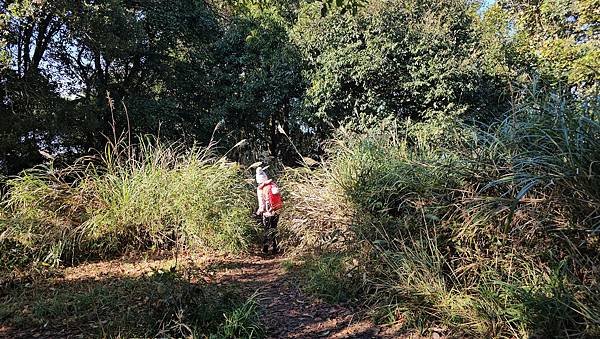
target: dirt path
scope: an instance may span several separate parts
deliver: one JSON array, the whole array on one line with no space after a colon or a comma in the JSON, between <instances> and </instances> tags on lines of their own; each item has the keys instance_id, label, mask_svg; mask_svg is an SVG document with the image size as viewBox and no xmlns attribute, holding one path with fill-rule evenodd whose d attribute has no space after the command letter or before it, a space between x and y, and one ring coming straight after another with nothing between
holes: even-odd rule
<instances>
[{"instance_id":1,"label":"dirt path","mask_svg":"<svg viewBox=\"0 0 600 339\"><path fill-rule=\"evenodd\" d=\"M258 291L259 295L258 299L262 310L263 320L267 328L267 334L269 338L399 338L391 329L378 326L368 321L358 319L349 307L342 305L332 305L310 297L306 295L299 289L297 278L287 272L283 267L284 258L275 257L248 256L242 258L228 259L217 273L217 283L228 284L235 283L242 284L250 291Z\"/></svg>"},{"instance_id":2,"label":"dirt path","mask_svg":"<svg viewBox=\"0 0 600 339\"><path fill-rule=\"evenodd\" d=\"M176 262L169 255L145 258L137 256L84 264L60 270L55 276L16 283L14 292L0 293L0 299L13 304L0 305L0 320L9 317L18 323L15 327L9 323L0 322L0 338L80 338L94 336L103 325L112 324L118 329L131 330L131 326L140 326L137 316L156 310L159 314L162 309L151 306L171 299L171 295L164 290L162 281L156 270L170 270ZM285 270L287 258L250 255L200 255L186 254L179 258L181 267L197 273L197 281L178 280L177 284L168 286L188 289L196 283L212 285L218 290L236 289L243 296L249 296L256 292L261 311L261 322L265 325L267 338L419 338L419 335L396 334L393 329L376 325L369 321L360 319L348 305L329 304L304 293L301 289L297 272ZM143 336L153 336L153 324L143 324L142 330ZM91 310L95 312L95 316L90 315ZM35 323L25 319L35 319Z\"/></svg>"}]
</instances>

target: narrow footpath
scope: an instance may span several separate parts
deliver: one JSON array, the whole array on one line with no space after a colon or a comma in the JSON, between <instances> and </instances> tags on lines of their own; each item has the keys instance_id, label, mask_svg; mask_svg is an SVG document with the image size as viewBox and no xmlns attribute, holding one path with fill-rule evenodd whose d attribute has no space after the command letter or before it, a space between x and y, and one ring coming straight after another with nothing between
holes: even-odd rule
<instances>
[{"instance_id":1,"label":"narrow footpath","mask_svg":"<svg viewBox=\"0 0 600 339\"><path fill-rule=\"evenodd\" d=\"M0 338L70 338L111 337L106 333L117 333L119 337L129 337L128 333L139 333L143 337L162 336L152 327L158 324L139 320L139 316L161 313L161 307L173 297L164 288L174 288L180 292L190 288L190 283L213 287L214 292L233 290L242 297L249 297L255 294L260 308L261 324L265 325L267 338L422 338L418 335L396 331L392 327L378 325L357 315L350 305L342 304L329 304L303 292L298 272L293 269L287 270L290 264L286 258L279 256L201 254L197 255L183 254L179 257L179 265L190 280L176 280L165 286L163 272L169 272L176 262L170 254L154 256L133 256L104 261L86 263L58 270L54 273L41 277L34 276L4 286L0 283L0 307ZM172 328L172 320L166 319L159 325L167 329Z\"/></svg>"},{"instance_id":2,"label":"narrow footpath","mask_svg":"<svg viewBox=\"0 0 600 339\"><path fill-rule=\"evenodd\" d=\"M396 334L392 329L379 326L369 321L358 319L347 305L332 305L308 296L301 291L298 284L297 278L283 268L284 258L253 255L240 258L228 259L225 269L221 268L217 273L216 281L220 284L239 284L247 288L249 293L258 292L258 299L261 309L263 322L267 328L267 338L417 338L413 336Z\"/></svg>"}]
</instances>

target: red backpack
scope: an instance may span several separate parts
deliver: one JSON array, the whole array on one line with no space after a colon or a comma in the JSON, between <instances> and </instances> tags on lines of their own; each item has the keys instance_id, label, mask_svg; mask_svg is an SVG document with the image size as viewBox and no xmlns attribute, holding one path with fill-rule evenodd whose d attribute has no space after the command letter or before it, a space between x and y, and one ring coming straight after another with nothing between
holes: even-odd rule
<instances>
[{"instance_id":1,"label":"red backpack","mask_svg":"<svg viewBox=\"0 0 600 339\"><path fill-rule=\"evenodd\" d=\"M263 196L267 198L268 205L271 211L277 211L283 207L283 203L280 190L275 182L271 181L265 184L264 184L262 188Z\"/></svg>"}]
</instances>

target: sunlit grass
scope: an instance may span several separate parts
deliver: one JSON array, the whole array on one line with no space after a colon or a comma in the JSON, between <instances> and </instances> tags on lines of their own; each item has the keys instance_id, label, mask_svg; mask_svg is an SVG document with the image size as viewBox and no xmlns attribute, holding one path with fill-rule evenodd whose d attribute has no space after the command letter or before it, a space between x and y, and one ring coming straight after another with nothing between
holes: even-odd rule
<instances>
[{"instance_id":1,"label":"sunlit grass","mask_svg":"<svg viewBox=\"0 0 600 339\"><path fill-rule=\"evenodd\" d=\"M246 249L255 224L251 218L252 189L244 182L241 168L236 164L215 157L209 148L185 148L179 144L164 145L150 139L141 139L137 145L109 144L105 153L99 157L82 159L73 166L60 170L47 166L27 171L7 182L7 192L2 203L2 218L0 222L0 245L9 250L2 253L4 266L18 265L28 261L56 265L66 261L83 259L87 256L104 256L123 252L129 249L166 248L211 249L234 251Z\"/></svg>"},{"instance_id":2,"label":"sunlit grass","mask_svg":"<svg viewBox=\"0 0 600 339\"><path fill-rule=\"evenodd\" d=\"M600 334L600 283L597 278L600 212L600 127L598 114L593 112L583 115L553 93L547 96L534 93L525 97L506 117L486 126L477 126L445 120L416 123L367 118L344 125L330 144L327 160L317 169L292 170L288 175L292 206L283 220L288 242L299 244L306 254L319 249L329 253L360 253L364 272L355 276L350 286L363 286L364 299L383 320L394 322L400 317L406 326L426 331L429 326L440 326L456 334L499 337L560 336L594 336ZM321 295L339 295L342 284L334 277L344 277L344 266L328 264L327 256L307 274L314 294Z\"/></svg>"}]
</instances>

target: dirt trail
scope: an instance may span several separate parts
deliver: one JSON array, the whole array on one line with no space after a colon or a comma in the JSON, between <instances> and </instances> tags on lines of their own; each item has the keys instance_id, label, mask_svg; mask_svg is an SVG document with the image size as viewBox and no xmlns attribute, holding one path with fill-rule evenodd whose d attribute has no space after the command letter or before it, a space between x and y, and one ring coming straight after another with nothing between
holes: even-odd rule
<instances>
[{"instance_id":1,"label":"dirt trail","mask_svg":"<svg viewBox=\"0 0 600 339\"><path fill-rule=\"evenodd\" d=\"M263 321L267 328L268 338L399 338L399 334L394 334L391 329L378 326L368 321L357 319L349 307L342 305L331 305L305 295L299 288L296 278L285 270L282 265L284 258L275 257L249 256L247 257L230 259L221 263L222 267L217 274L217 283L228 284L233 283L242 284L249 292L258 291L259 295L258 299L262 310Z\"/></svg>"},{"instance_id":2,"label":"dirt trail","mask_svg":"<svg viewBox=\"0 0 600 339\"><path fill-rule=\"evenodd\" d=\"M220 285L229 288L238 288L243 295L249 296L256 292L261 311L261 322L265 325L267 338L420 338L420 336L395 333L394 329L376 325L370 321L359 319L351 307L341 304L329 304L314 298L300 291L298 273L284 269L286 258L254 255L187 255L180 256L180 264L201 272L200 276L204 283ZM88 263L64 269L57 277L45 279L34 279L23 291L28 297L26 304L30 309L33 303L45 304L38 294L55 298L59 296L77 306L78 304L67 296L71 294L85 296L95 289L108 293L119 292L126 286L142 282L138 287L151 288L155 285L143 285L151 272L173 266L174 260L169 255L146 259L134 256L93 263ZM87 337L96 330L95 322L100 319L88 319L84 317L80 321L64 323L69 325L61 326L60 322L46 328L33 325L15 328L0 321L0 338L70 338ZM117 293L114 301L120 304L129 300ZM104 321L112 321L114 315L107 310ZM131 301L141 303L140 313L147 306L139 298ZM47 305L54 307L67 307L57 304L60 298ZM22 316L29 314L32 310L21 310ZM62 310L62 316L69 314L69 310ZM77 313L73 316L86 315ZM95 300L98 295L92 295Z\"/></svg>"}]
</instances>

